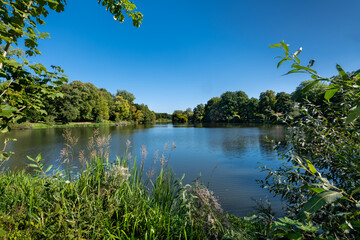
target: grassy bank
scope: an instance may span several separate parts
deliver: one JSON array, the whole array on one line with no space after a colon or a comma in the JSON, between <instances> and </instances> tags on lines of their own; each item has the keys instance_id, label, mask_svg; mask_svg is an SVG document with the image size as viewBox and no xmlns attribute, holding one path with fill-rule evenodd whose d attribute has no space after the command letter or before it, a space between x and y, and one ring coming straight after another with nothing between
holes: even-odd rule
<instances>
[{"instance_id":1,"label":"grassy bank","mask_svg":"<svg viewBox=\"0 0 360 240\"><path fill-rule=\"evenodd\" d=\"M141 169L134 164L130 169L126 159L117 159L114 164L110 164L102 157L93 157L86 165L86 170L75 177L69 176L67 172L58 172L51 176L45 174L40 164L38 175L30 175L23 172L13 173L5 173L0 175L0 238L11 239L177 239L254 239L246 230L241 230L241 226L248 225L246 221L224 213L211 192L204 186L198 183L191 185L183 185L180 179L175 178L171 171L163 165L155 177L145 177Z\"/></svg>"},{"instance_id":2,"label":"grassy bank","mask_svg":"<svg viewBox=\"0 0 360 240\"><path fill-rule=\"evenodd\" d=\"M226 214L211 191L199 182L184 185L181 178L177 178L168 167L168 158L163 154L150 169L145 172L144 163L147 154L145 146L142 150L142 161L137 163L135 158L128 157L109 162L108 155L110 136L100 136L97 129L89 140L88 150L79 155L81 169L75 170L71 168L72 162L77 154L72 151L77 142L77 138L72 136L70 129L66 129L63 134L66 144L59 157L62 163L62 170L51 171L49 167L45 168L40 155L34 159L29 159L33 162L28 166L38 173L32 174L21 172L6 172L0 173L0 239L254 239L259 228L251 221ZM126 145L130 148L130 142Z\"/></svg>"},{"instance_id":3,"label":"grassy bank","mask_svg":"<svg viewBox=\"0 0 360 240\"><path fill-rule=\"evenodd\" d=\"M32 128L36 129L51 128L60 128L79 127L95 127L106 126L110 125L115 126L116 124L117 123L113 122L95 123L93 122L73 122L66 124L58 123L51 125L44 123L30 123L32 124Z\"/></svg>"},{"instance_id":4,"label":"grassy bank","mask_svg":"<svg viewBox=\"0 0 360 240\"><path fill-rule=\"evenodd\" d=\"M109 122L111 121L108 122L97 123L95 122L73 122L66 124L61 123L59 122L52 124L42 123L44 122L38 123L33 123L27 122L19 124L12 124L9 126L13 129L36 129L57 128L62 128L83 127L95 127L108 126L129 125L133 123L125 121L120 123L114 122Z\"/></svg>"}]
</instances>

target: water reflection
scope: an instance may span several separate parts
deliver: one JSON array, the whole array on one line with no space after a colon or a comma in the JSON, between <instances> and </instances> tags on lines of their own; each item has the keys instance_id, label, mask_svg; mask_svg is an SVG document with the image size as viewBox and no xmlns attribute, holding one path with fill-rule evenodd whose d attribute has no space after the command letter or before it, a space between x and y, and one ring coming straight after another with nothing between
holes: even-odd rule
<instances>
[{"instance_id":1,"label":"water reflection","mask_svg":"<svg viewBox=\"0 0 360 240\"><path fill-rule=\"evenodd\" d=\"M116 156L124 156L126 149L126 141L131 140L131 156L138 156L141 162L140 151L143 144L147 147L148 157L145 162L145 167L149 168L153 163L152 154L157 151L161 157L165 144L171 145L175 141L176 149L171 153L169 166L170 165L179 178L185 172L185 183L190 183L201 175L201 180L207 184L210 179L210 187L219 197L224 209L238 215L243 215L251 211L255 204L250 198L264 199L268 192L260 188L255 181L264 177L258 168L258 161L270 166L274 166L279 163L276 154L273 150L273 143L268 141L269 138L275 142L282 141L284 136L284 128L279 126L219 124L213 125L203 124L185 125L160 124L162 125L144 125L113 127L108 126L99 128L100 134L111 134L110 155L110 160L114 160ZM62 136L63 129L43 129L41 130L15 130L8 134L2 135L0 141L6 137L17 138L17 142L10 143L9 148L16 154L3 166L11 170L24 170L29 162L25 156L35 157L40 152L47 165L51 164L60 168L59 155L61 150L64 146L65 142ZM94 128L72 128L72 135L79 138L78 144L74 149L75 154L88 149L88 140L92 136ZM279 212L281 208L280 199L272 199L274 209ZM80 168L79 161L73 161L73 166Z\"/></svg>"}]
</instances>

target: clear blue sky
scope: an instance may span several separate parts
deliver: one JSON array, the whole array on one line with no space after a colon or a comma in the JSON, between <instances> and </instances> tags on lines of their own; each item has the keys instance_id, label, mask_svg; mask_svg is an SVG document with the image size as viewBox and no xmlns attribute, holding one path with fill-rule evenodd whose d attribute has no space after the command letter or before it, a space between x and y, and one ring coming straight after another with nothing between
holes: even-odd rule
<instances>
[{"instance_id":1,"label":"clear blue sky","mask_svg":"<svg viewBox=\"0 0 360 240\"><path fill-rule=\"evenodd\" d=\"M306 75L280 76L288 70L286 66L276 69L277 59L273 58L283 53L278 49L269 49L269 46L282 40L290 44L293 51L303 46L301 58L306 63L312 58L317 59L314 67L322 76L331 76L336 74L335 64L339 64L347 71L360 69L360 1L356 0L307 0L301 1L283 0L279 1L273 0L184 0L180 1L168 0L133 0L145 17L140 28L133 27L129 18L123 23L116 22L108 12L94 0L69 0L64 13L51 13L46 20L46 25L40 29L50 33L51 38L40 41L39 47L43 54L34 60L48 65L59 65L63 68L71 81L78 80L91 83L100 88L105 88L112 93L124 89L135 94L136 98L135 102L147 104L154 111L171 113L177 109L194 108L197 104L206 103L211 97L220 96L223 92L242 90L250 96L258 98L260 93L269 89L291 93L300 82L307 79Z\"/></svg>"}]
</instances>

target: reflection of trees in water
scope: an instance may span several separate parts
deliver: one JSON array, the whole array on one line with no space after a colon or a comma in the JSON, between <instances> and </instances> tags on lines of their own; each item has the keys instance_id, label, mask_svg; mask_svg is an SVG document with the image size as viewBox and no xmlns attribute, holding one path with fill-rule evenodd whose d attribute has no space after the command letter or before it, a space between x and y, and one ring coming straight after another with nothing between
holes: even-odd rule
<instances>
[{"instance_id":1,"label":"reflection of trees in water","mask_svg":"<svg viewBox=\"0 0 360 240\"><path fill-rule=\"evenodd\" d=\"M259 143L258 139L259 129L257 128L225 128L212 125L213 129L206 131L208 142L210 149L214 150L218 150L220 149L223 153L238 156L245 152L253 149L258 148L258 143Z\"/></svg>"},{"instance_id":2,"label":"reflection of trees in water","mask_svg":"<svg viewBox=\"0 0 360 240\"><path fill-rule=\"evenodd\" d=\"M11 131L10 133L2 135L0 140L3 142L5 138L15 138L19 141L9 143L7 150L15 152L15 153L2 167L2 168L14 171L26 169L25 170L31 173L31 169L27 167L30 162L27 158L28 155L34 158L41 152L45 167L53 164L54 168L61 167L61 164L59 160L60 152L65 147L65 141L62 135L64 130L63 128L52 128L50 129L18 130ZM134 132L145 131L149 128L153 127L153 125L132 125L130 126L123 126L117 127L109 126L105 126L97 128L87 127L80 127L70 128L72 136L78 138L77 145L73 146L74 158L72 165L77 168L80 168L79 156L80 152L84 151L85 157L89 155L89 151L88 147L90 137L92 136L95 129L99 129L99 135L107 135L111 134L113 137L110 142L110 161L114 160L116 156L124 156L126 149L126 141L129 140L134 144Z\"/></svg>"},{"instance_id":3,"label":"reflection of trees in water","mask_svg":"<svg viewBox=\"0 0 360 240\"><path fill-rule=\"evenodd\" d=\"M285 142L285 132L286 130L284 126L280 126L276 125L271 127L267 126L263 127L267 130L265 134L261 135L259 139L260 151L264 154L268 155L272 155L276 154L275 149L275 147L279 145L277 144L283 145Z\"/></svg>"},{"instance_id":4,"label":"reflection of trees in water","mask_svg":"<svg viewBox=\"0 0 360 240\"><path fill-rule=\"evenodd\" d=\"M233 134L235 135L225 136L224 137L222 144L222 148L225 153L232 153L241 154L247 151L256 150L254 149L258 147L258 135L239 135Z\"/></svg>"},{"instance_id":5,"label":"reflection of trees in water","mask_svg":"<svg viewBox=\"0 0 360 240\"><path fill-rule=\"evenodd\" d=\"M236 156L240 156L246 152L250 153L255 151L259 151L263 154L270 156L276 154L274 150L275 144L284 141L285 131L284 126L260 126L250 127L252 126L241 127L233 125L230 125L231 127L222 128L218 126L219 130L215 129L209 132L208 142L210 147L215 150L221 147L221 149L224 153ZM212 125L213 129L217 126Z\"/></svg>"}]
</instances>

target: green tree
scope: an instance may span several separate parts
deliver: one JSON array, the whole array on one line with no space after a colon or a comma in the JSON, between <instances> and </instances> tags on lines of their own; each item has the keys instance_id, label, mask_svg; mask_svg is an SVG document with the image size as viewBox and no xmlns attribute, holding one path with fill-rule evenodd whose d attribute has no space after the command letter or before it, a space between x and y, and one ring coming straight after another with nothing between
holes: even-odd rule
<instances>
[{"instance_id":1,"label":"green tree","mask_svg":"<svg viewBox=\"0 0 360 240\"><path fill-rule=\"evenodd\" d=\"M329 87L325 82L319 82L315 83L312 87L311 85L313 84L315 80L308 80L300 83L298 87L296 89L292 94L292 99L296 102L303 104L307 103L309 101L314 104L320 106L324 106L325 98L324 100L324 95L326 91ZM305 90L307 86L311 86L311 88L307 90L309 91L303 91Z\"/></svg>"},{"instance_id":2,"label":"green tree","mask_svg":"<svg viewBox=\"0 0 360 240\"><path fill-rule=\"evenodd\" d=\"M255 98L252 98L248 100L246 104L246 116L247 116L246 120L250 122L254 122L259 121L258 113L259 111L259 100Z\"/></svg>"},{"instance_id":3,"label":"green tree","mask_svg":"<svg viewBox=\"0 0 360 240\"><path fill-rule=\"evenodd\" d=\"M242 91L238 91L234 92L226 92L221 95L219 104L222 112L221 121L225 121L227 122L234 121L238 122L242 119L246 119L246 104L248 100L248 96Z\"/></svg>"},{"instance_id":4,"label":"green tree","mask_svg":"<svg viewBox=\"0 0 360 240\"><path fill-rule=\"evenodd\" d=\"M152 122L156 120L156 117L154 112L149 109L147 105L143 104L134 104L135 107L136 105L137 110L141 111L143 116L143 117L142 121L139 122Z\"/></svg>"},{"instance_id":5,"label":"green tree","mask_svg":"<svg viewBox=\"0 0 360 240\"><path fill-rule=\"evenodd\" d=\"M193 116L193 120L196 122L201 122L203 119L205 115L205 106L202 104L200 104L196 106L193 110L194 115Z\"/></svg>"},{"instance_id":6,"label":"green tree","mask_svg":"<svg viewBox=\"0 0 360 240\"><path fill-rule=\"evenodd\" d=\"M114 116L114 119L124 120L128 120L130 116L130 110L131 106L128 101L121 96L116 96L115 99L114 103L112 107L112 111Z\"/></svg>"},{"instance_id":7,"label":"green tree","mask_svg":"<svg viewBox=\"0 0 360 240\"><path fill-rule=\"evenodd\" d=\"M170 120L172 119L172 115L167 113L155 113L156 119L156 120L160 120L162 119L166 120Z\"/></svg>"},{"instance_id":8,"label":"green tree","mask_svg":"<svg viewBox=\"0 0 360 240\"><path fill-rule=\"evenodd\" d=\"M284 114L288 114L293 111L294 103L291 98L291 95L287 93L284 92L280 92L276 94L276 97L275 112Z\"/></svg>"},{"instance_id":9,"label":"green tree","mask_svg":"<svg viewBox=\"0 0 360 240\"><path fill-rule=\"evenodd\" d=\"M176 123L184 123L188 122L188 116L186 112L181 110L175 110L172 115L172 121Z\"/></svg>"},{"instance_id":10,"label":"green tree","mask_svg":"<svg viewBox=\"0 0 360 240\"><path fill-rule=\"evenodd\" d=\"M124 98L126 100L131 104L133 104L134 100L136 99L134 95L134 94L131 93L125 90L117 90L116 96L120 96Z\"/></svg>"},{"instance_id":11,"label":"green tree","mask_svg":"<svg viewBox=\"0 0 360 240\"><path fill-rule=\"evenodd\" d=\"M185 111L186 115L187 115L188 121L193 121L194 112L193 111L191 108L187 108Z\"/></svg>"},{"instance_id":12,"label":"green tree","mask_svg":"<svg viewBox=\"0 0 360 240\"><path fill-rule=\"evenodd\" d=\"M275 110L276 99L275 92L271 90L267 90L266 92L262 92L260 93L259 102L259 109L260 113L264 114L267 120L270 118L271 114L271 112Z\"/></svg>"},{"instance_id":13,"label":"green tree","mask_svg":"<svg viewBox=\"0 0 360 240\"><path fill-rule=\"evenodd\" d=\"M144 116L141 110L137 109L136 106L131 106L131 119L137 123L139 123L143 122L144 118Z\"/></svg>"},{"instance_id":14,"label":"green tree","mask_svg":"<svg viewBox=\"0 0 360 240\"><path fill-rule=\"evenodd\" d=\"M219 103L221 99L219 97L215 97L208 100L208 101L205 106L205 120L208 122L216 122L221 121L222 117L222 115L221 108Z\"/></svg>"}]
</instances>

